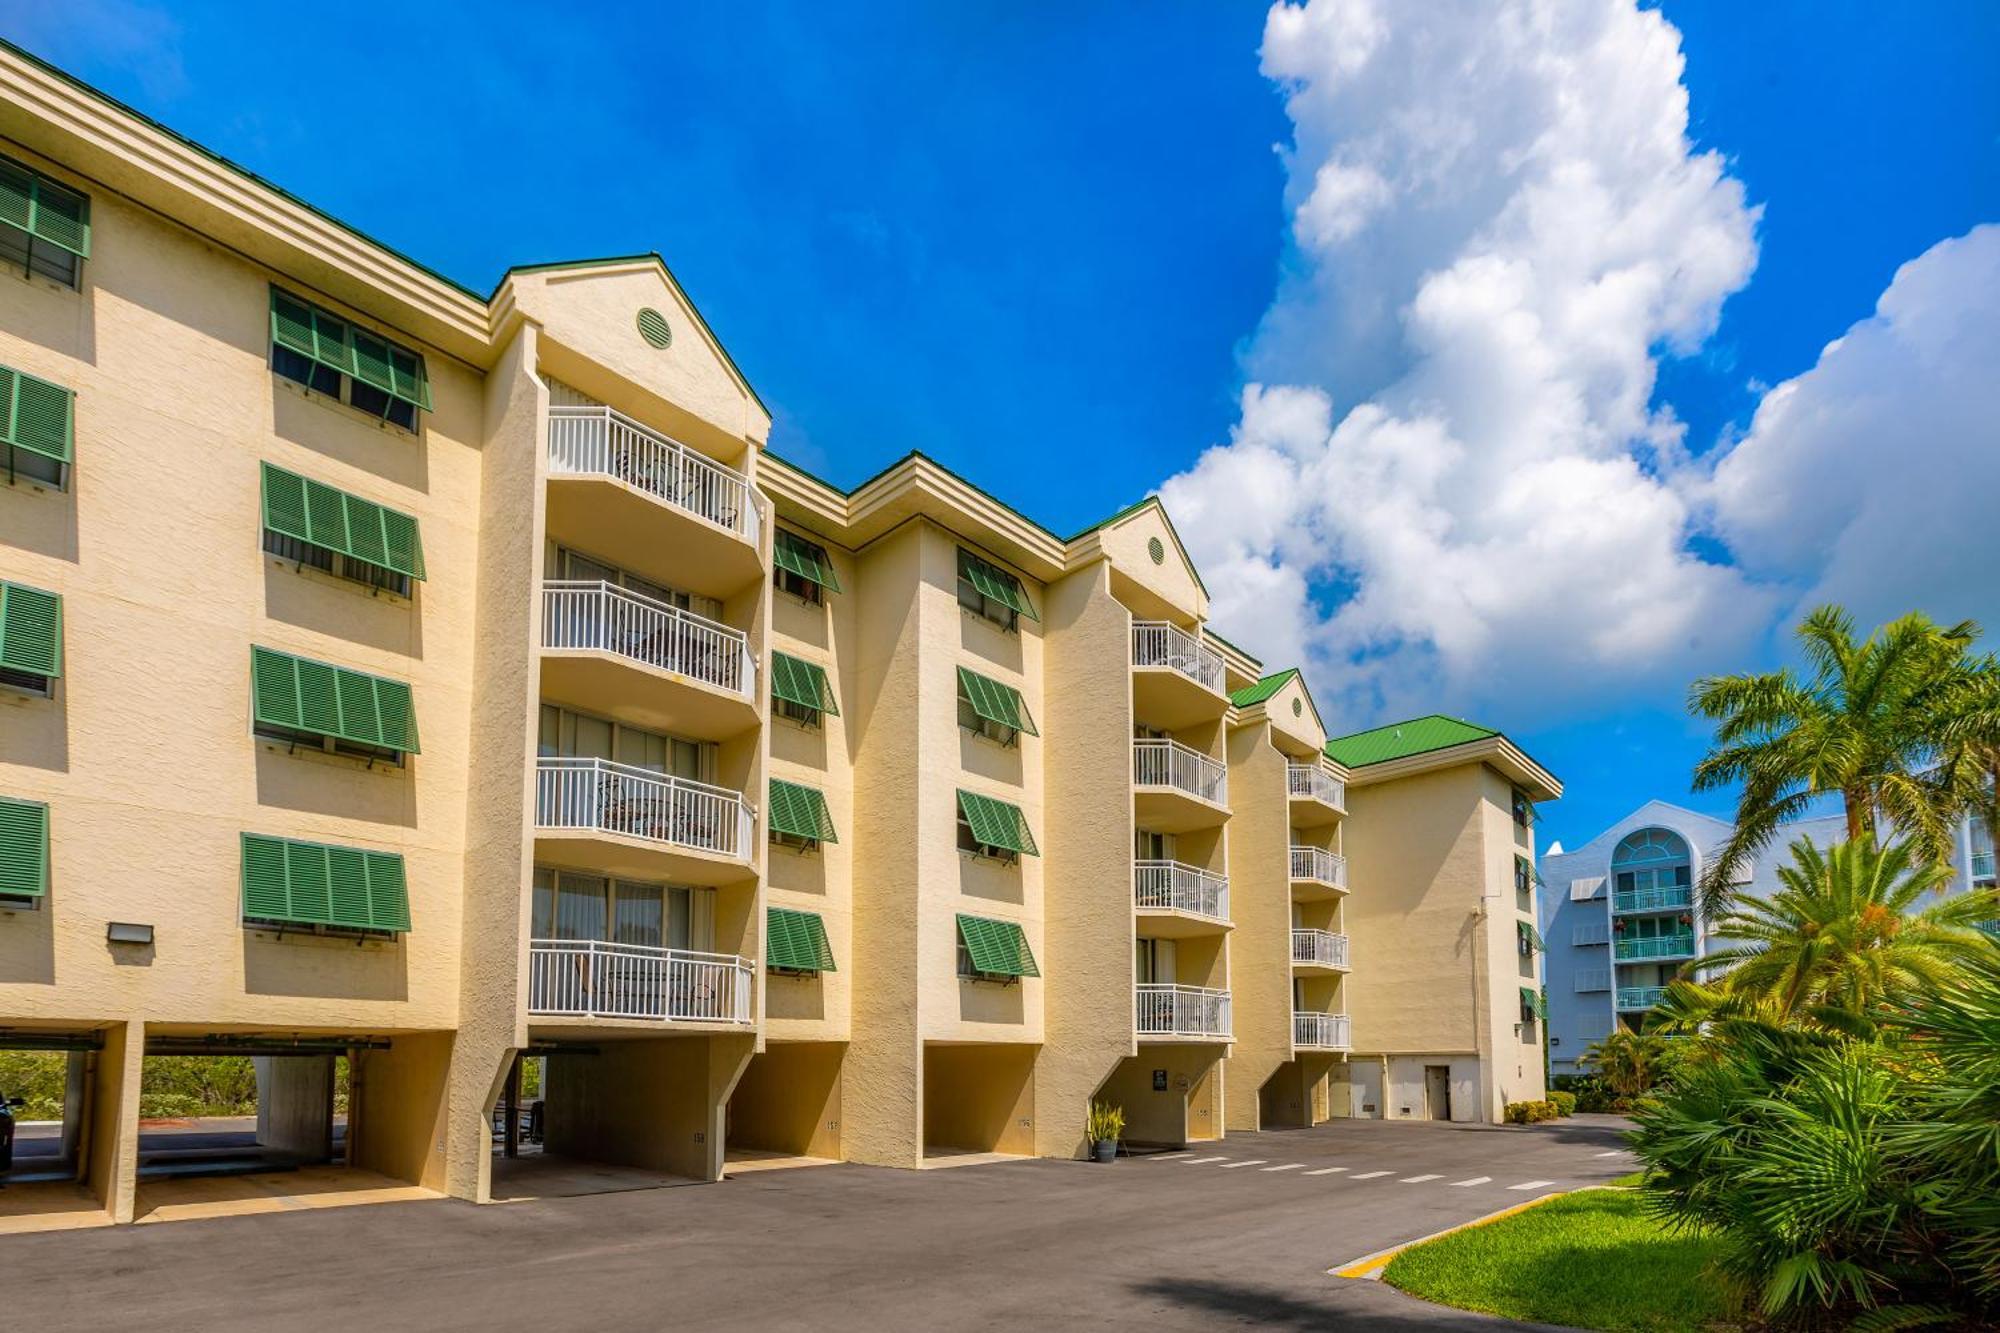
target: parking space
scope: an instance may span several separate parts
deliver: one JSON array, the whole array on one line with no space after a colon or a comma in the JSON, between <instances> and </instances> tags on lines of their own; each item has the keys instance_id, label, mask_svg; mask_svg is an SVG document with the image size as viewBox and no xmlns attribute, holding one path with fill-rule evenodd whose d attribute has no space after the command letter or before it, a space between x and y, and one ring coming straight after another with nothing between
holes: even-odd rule
<instances>
[{"instance_id":1,"label":"parking space","mask_svg":"<svg viewBox=\"0 0 2000 1333\"><path fill-rule=\"evenodd\" d=\"M330 1307L360 1325L487 1330L548 1321L579 1327L766 1328L799 1320L798 1292L820 1292L809 1322L827 1329L1094 1327L1189 1329L1244 1322L1291 1328L1415 1329L1520 1327L1418 1304L1381 1284L1332 1278L1329 1268L1553 1190L1609 1179L1632 1169L1611 1120L1579 1120L1522 1129L1345 1120L1307 1130L1231 1135L1210 1151L1123 1158L1112 1164L1019 1158L947 1171L902 1171L847 1165L741 1173L719 1184L538 1199L493 1209L448 1201L5 1239L10 1313L25 1327L70 1329L77 1309L115 1307L129 1323L224 1332L316 1323ZM253 1300L236 1281L244 1271L261 1275ZM550 1306L553 1274L561 1275L560 1305Z\"/></svg>"}]
</instances>

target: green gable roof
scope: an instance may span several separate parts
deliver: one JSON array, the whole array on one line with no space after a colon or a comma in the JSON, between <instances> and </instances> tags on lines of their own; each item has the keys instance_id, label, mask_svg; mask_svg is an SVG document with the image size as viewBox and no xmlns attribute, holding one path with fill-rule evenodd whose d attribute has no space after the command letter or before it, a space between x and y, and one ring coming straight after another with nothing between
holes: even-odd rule
<instances>
[{"instance_id":1,"label":"green gable roof","mask_svg":"<svg viewBox=\"0 0 2000 1333\"><path fill-rule=\"evenodd\" d=\"M1288 681L1299 674L1298 668L1291 668L1262 678L1252 685L1236 691L1230 695L1231 704L1240 708L1249 707L1266 701L1279 691Z\"/></svg>"},{"instance_id":2,"label":"green gable roof","mask_svg":"<svg viewBox=\"0 0 2000 1333\"><path fill-rule=\"evenodd\" d=\"M1443 715L1429 715L1329 740L1324 753L1345 767L1353 769L1501 736L1497 731Z\"/></svg>"}]
</instances>

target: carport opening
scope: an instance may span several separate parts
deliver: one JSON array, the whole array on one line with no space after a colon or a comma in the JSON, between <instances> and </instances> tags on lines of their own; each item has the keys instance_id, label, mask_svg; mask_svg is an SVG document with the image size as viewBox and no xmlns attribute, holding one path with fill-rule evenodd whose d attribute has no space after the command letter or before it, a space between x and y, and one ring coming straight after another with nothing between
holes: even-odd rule
<instances>
[{"instance_id":1,"label":"carport opening","mask_svg":"<svg viewBox=\"0 0 2000 1333\"><path fill-rule=\"evenodd\" d=\"M142 1181L297 1171L305 1167L347 1166L347 1120L351 1092L350 1061L342 1047L275 1045L150 1043L143 1061L139 1101L138 1177Z\"/></svg>"},{"instance_id":2,"label":"carport opening","mask_svg":"<svg viewBox=\"0 0 2000 1333\"><path fill-rule=\"evenodd\" d=\"M927 1159L974 1154L1031 1155L1034 1151L1033 1103L1035 1047L1016 1045L927 1043L924 1049L924 1152Z\"/></svg>"},{"instance_id":3,"label":"carport opening","mask_svg":"<svg viewBox=\"0 0 2000 1333\"><path fill-rule=\"evenodd\" d=\"M31 1036L18 1034L0 1038L0 1188L77 1179L81 1168L82 1140L97 1040L87 1036Z\"/></svg>"},{"instance_id":4,"label":"carport opening","mask_svg":"<svg viewBox=\"0 0 2000 1333\"><path fill-rule=\"evenodd\" d=\"M727 1103L726 1161L729 1168L746 1169L787 1161L840 1159L839 1125L844 1044L821 1042L771 1042L764 1053L753 1056Z\"/></svg>"},{"instance_id":5,"label":"carport opening","mask_svg":"<svg viewBox=\"0 0 2000 1333\"><path fill-rule=\"evenodd\" d=\"M694 1183L706 1178L702 1164L711 1142L704 1118L707 1070L706 1043L700 1038L541 1042L515 1055L503 1079L492 1117L490 1195L496 1201L578 1196Z\"/></svg>"}]
</instances>

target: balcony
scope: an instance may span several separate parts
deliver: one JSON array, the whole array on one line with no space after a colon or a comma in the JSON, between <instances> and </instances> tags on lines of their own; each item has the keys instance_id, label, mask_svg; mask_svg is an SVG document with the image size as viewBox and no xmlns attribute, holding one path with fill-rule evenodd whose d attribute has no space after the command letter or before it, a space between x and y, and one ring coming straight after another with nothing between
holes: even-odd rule
<instances>
[{"instance_id":1,"label":"balcony","mask_svg":"<svg viewBox=\"0 0 2000 1333\"><path fill-rule=\"evenodd\" d=\"M1333 822L1344 814L1345 784L1315 764L1287 763L1287 782L1292 824L1296 827L1311 827Z\"/></svg>"},{"instance_id":2,"label":"balcony","mask_svg":"<svg viewBox=\"0 0 2000 1333\"><path fill-rule=\"evenodd\" d=\"M1229 924L1228 879L1199 868L1170 860L1135 860L1133 870L1135 907L1144 917L1148 937L1164 938L1211 933Z\"/></svg>"},{"instance_id":3,"label":"balcony","mask_svg":"<svg viewBox=\"0 0 2000 1333\"><path fill-rule=\"evenodd\" d=\"M1693 901L1692 886L1669 886L1662 888L1617 891L1614 895L1613 908L1615 913L1671 912L1691 908Z\"/></svg>"},{"instance_id":4,"label":"balcony","mask_svg":"<svg viewBox=\"0 0 2000 1333\"><path fill-rule=\"evenodd\" d=\"M1135 621L1132 625L1132 656L1135 715L1150 725L1162 728L1176 728L1220 718L1228 706L1222 657L1194 635L1165 621Z\"/></svg>"},{"instance_id":5,"label":"balcony","mask_svg":"<svg viewBox=\"0 0 2000 1333\"><path fill-rule=\"evenodd\" d=\"M535 1015L736 1025L750 1024L753 965L743 957L591 940L531 940L528 1012Z\"/></svg>"},{"instance_id":6,"label":"balcony","mask_svg":"<svg viewBox=\"0 0 2000 1333\"><path fill-rule=\"evenodd\" d=\"M1991 848L1986 850L1973 850L1969 857L1969 867L1970 875L1975 885L1987 886L1993 884L1996 878L1995 853Z\"/></svg>"},{"instance_id":7,"label":"balcony","mask_svg":"<svg viewBox=\"0 0 2000 1333\"><path fill-rule=\"evenodd\" d=\"M1176 833L1219 825L1227 819L1227 770L1223 763L1175 740L1148 738L1133 741L1133 780L1135 788L1135 816L1142 827L1159 832Z\"/></svg>"},{"instance_id":8,"label":"balcony","mask_svg":"<svg viewBox=\"0 0 2000 1333\"><path fill-rule=\"evenodd\" d=\"M1311 846L1292 845L1290 849L1290 875L1294 898L1308 900L1336 897L1347 892L1347 864L1344 857L1327 849Z\"/></svg>"},{"instance_id":9,"label":"balcony","mask_svg":"<svg viewBox=\"0 0 2000 1333\"><path fill-rule=\"evenodd\" d=\"M544 756L536 760L536 837L569 869L639 878L672 878L684 883L712 885L743 879L754 848L755 816L748 802L735 791L600 759Z\"/></svg>"},{"instance_id":10,"label":"balcony","mask_svg":"<svg viewBox=\"0 0 2000 1333\"><path fill-rule=\"evenodd\" d=\"M1135 1023L1137 1034L1142 1038L1175 1038L1205 1040L1228 1040L1231 1035L1231 1000L1229 991L1179 985L1140 983L1135 988Z\"/></svg>"},{"instance_id":11,"label":"balcony","mask_svg":"<svg viewBox=\"0 0 2000 1333\"><path fill-rule=\"evenodd\" d=\"M696 739L723 740L757 724L757 672L744 632L660 601L602 581L550 581L543 583L541 696L548 701L616 715L635 724Z\"/></svg>"},{"instance_id":12,"label":"balcony","mask_svg":"<svg viewBox=\"0 0 2000 1333\"><path fill-rule=\"evenodd\" d=\"M1692 958L1696 952L1696 938L1692 932L1643 938L1618 938L1614 944L1614 956L1621 961L1672 959Z\"/></svg>"},{"instance_id":13,"label":"balcony","mask_svg":"<svg viewBox=\"0 0 2000 1333\"><path fill-rule=\"evenodd\" d=\"M1660 1003L1665 993L1665 987L1621 987L1616 990L1615 1004L1618 1011L1640 1011L1649 1009Z\"/></svg>"},{"instance_id":14,"label":"balcony","mask_svg":"<svg viewBox=\"0 0 2000 1333\"><path fill-rule=\"evenodd\" d=\"M1291 956L1294 967L1330 969L1344 971L1349 970L1349 939L1347 935L1323 930L1294 928L1291 933Z\"/></svg>"},{"instance_id":15,"label":"balcony","mask_svg":"<svg viewBox=\"0 0 2000 1333\"><path fill-rule=\"evenodd\" d=\"M1335 1050L1351 1050L1351 1021L1349 1015L1295 1011L1293 1015L1294 1031L1294 1047L1302 1049Z\"/></svg>"},{"instance_id":16,"label":"balcony","mask_svg":"<svg viewBox=\"0 0 2000 1333\"><path fill-rule=\"evenodd\" d=\"M547 522L551 535L688 590L723 599L762 576L758 511L746 476L608 407L601 406L550 406L548 444L550 487ZM659 567L661 552L671 552L674 562L667 570ZM677 520L662 530L663 515Z\"/></svg>"}]
</instances>

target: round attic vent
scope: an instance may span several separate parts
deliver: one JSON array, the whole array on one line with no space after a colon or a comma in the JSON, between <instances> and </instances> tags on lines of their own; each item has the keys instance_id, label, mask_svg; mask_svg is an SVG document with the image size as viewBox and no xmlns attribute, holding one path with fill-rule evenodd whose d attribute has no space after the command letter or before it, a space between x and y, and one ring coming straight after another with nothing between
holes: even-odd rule
<instances>
[{"instance_id":1,"label":"round attic vent","mask_svg":"<svg viewBox=\"0 0 2000 1333\"><path fill-rule=\"evenodd\" d=\"M1292 710L1295 716L1302 716L1302 701L1295 697L1292 701Z\"/></svg>"},{"instance_id":2,"label":"round attic vent","mask_svg":"<svg viewBox=\"0 0 2000 1333\"><path fill-rule=\"evenodd\" d=\"M647 343L654 347L663 349L669 346L672 340L672 330L665 318L660 312L652 308L642 308L637 315L636 323L638 330Z\"/></svg>"},{"instance_id":3,"label":"round attic vent","mask_svg":"<svg viewBox=\"0 0 2000 1333\"><path fill-rule=\"evenodd\" d=\"M1149 538L1148 551L1151 561L1157 565L1163 564L1165 556L1165 548L1158 537Z\"/></svg>"}]
</instances>

